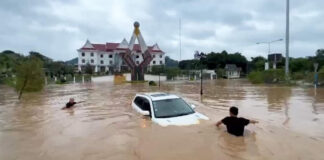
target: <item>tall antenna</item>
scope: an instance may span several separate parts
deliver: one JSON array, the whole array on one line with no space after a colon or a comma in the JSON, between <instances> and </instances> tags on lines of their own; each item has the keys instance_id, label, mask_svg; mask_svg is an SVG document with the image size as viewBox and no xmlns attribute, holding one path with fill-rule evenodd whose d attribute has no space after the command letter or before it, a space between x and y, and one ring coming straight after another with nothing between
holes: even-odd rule
<instances>
[{"instance_id":1,"label":"tall antenna","mask_svg":"<svg viewBox=\"0 0 324 160\"><path fill-rule=\"evenodd\" d=\"M181 61L181 18L179 18L179 48L180 54L179 52L180 56L180 60L178 61Z\"/></svg>"}]
</instances>

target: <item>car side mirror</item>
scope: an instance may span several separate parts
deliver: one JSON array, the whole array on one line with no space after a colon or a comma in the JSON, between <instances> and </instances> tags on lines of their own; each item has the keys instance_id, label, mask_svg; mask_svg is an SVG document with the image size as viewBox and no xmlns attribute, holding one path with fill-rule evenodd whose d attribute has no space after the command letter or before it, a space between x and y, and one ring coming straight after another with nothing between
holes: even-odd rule
<instances>
[{"instance_id":1,"label":"car side mirror","mask_svg":"<svg viewBox=\"0 0 324 160\"><path fill-rule=\"evenodd\" d=\"M191 107L194 111L196 107L194 104L191 104Z\"/></svg>"},{"instance_id":2,"label":"car side mirror","mask_svg":"<svg viewBox=\"0 0 324 160\"><path fill-rule=\"evenodd\" d=\"M145 111L141 110L140 113L141 114L144 116L149 116L150 114L150 112L149 111Z\"/></svg>"}]
</instances>

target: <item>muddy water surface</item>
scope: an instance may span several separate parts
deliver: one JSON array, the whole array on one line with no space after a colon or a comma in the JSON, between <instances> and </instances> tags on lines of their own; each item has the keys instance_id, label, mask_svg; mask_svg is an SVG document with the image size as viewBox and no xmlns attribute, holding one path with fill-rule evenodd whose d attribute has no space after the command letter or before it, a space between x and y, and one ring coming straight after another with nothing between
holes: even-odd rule
<instances>
[{"instance_id":1,"label":"muddy water surface","mask_svg":"<svg viewBox=\"0 0 324 160\"><path fill-rule=\"evenodd\" d=\"M199 96L199 82L173 82L163 83L160 90L156 87L150 87L146 84L126 84L116 85L109 83L56 85L48 86L40 93L25 94L19 102L16 94L11 88L0 86L0 160L22 159L26 160L59 159L67 159L72 160L76 159L93 160L108 159L117 160L121 159L148 160L180 160L243 159L324 159L323 149L324 145L324 88L320 88L315 91L311 88L270 86L254 86L243 80L219 80L215 81L206 81L204 85L204 97ZM210 121L203 121L198 125L183 127L161 127L151 122L149 118L143 117L133 111L130 105L133 96L138 92L151 92L160 91L178 94L191 103L197 106L196 110L210 117ZM260 124L246 126L245 136L239 138L227 134L224 127L217 129L213 124L228 114L228 108L233 105L238 106L240 110L239 116L259 120ZM61 110L70 97L74 97L78 101L85 101L72 110Z\"/></svg>"}]
</instances>

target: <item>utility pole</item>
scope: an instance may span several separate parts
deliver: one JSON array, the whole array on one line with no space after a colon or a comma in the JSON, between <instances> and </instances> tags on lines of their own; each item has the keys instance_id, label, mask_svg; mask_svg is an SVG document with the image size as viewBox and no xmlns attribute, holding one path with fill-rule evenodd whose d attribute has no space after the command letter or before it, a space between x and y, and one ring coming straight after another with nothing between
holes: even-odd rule
<instances>
[{"instance_id":1,"label":"utility pole","mask_svg":"<svg viewBox=\"0 0 324 160\"><path fill-rule=\"evenodd\" d=\"M289 77L289 14L290 10L289 12L290 7L289 0L286 0L286 54L285 69L285 75L287 80Z\"/></svg>"},{"instance_id":2,"label":"utility pole","mask_svg":"<svg viewBox=\"0 0 324 160\"><path fill-rule=\"evenodd\" d=\"M203 70L201 65L201 86L200 95L203 95Z\"/></svg>"},{"instance_id":3,"label":"utility pole","mask_svg":"<svg viewBox=\"0 0 324 160\"><path fill-rule=\"evenodd\" d=\"M182 57L181 56L181 17L179 20L179 51L180 57L179 62L180 62Z\"/></svg>"}]
</instances>

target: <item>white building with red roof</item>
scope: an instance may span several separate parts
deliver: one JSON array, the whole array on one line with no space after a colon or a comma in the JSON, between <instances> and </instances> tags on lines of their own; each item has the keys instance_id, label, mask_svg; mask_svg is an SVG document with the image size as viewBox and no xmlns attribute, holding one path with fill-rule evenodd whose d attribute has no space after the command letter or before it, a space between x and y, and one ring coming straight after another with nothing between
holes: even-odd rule
<instances>
[{"instance_id":1,"label":"white building with red roof","mask_svg":"<svg viewBox=\"0 0 324 160\"><path fill-rule=\"evenodd\" d=\"M129 44L125 38L121 43L113 43L97 44L91 43L88 39L86 42L81 48L77 50L78 54L78 71L84 71L85 65L89 64L92 66L95 72L119 71L124 70L128 70L128 66L123 61L119 54L120 53L125 52L125 49L129 48ZM152 55L153 59L150 63L149 67L156 65L165 65L165 54L159 47L157 43L152 46L148 46L148 49ZM144 54L141 50L141 46L138 44L134 44L132 48L131 54L132 58L136 65L140 65L143 60L143 54Z\"/></svg>"}]
</instances>

